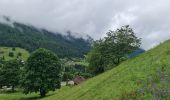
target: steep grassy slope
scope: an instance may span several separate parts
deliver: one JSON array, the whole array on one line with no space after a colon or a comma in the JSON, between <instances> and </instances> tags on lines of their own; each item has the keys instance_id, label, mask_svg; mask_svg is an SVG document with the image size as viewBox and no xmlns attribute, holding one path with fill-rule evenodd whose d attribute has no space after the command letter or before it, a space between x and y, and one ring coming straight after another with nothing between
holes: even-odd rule
<instances>
[{"instance_id":1,"label":"steep grassy slope","mask_svg":"<svg viewBox=\"0 0 170 100\"><path fill-rule=\"evenodd\" d=\"M162 98L162 100L169 100L170 98L170 41L166 41L165 43L135 58L126 61L121 64L115 68L102 74L90 79L79 85L74 87L63 87L59 90L48 96L42 99L45 100L150 100L155 99ZM32 99L35 97L35 99L39 99L41 98L36 98L35 94L31 94L29 95L30 97L22 95L23 94L2 94L1 93L0 98L8 100L13 100L14 99L16 100L23 99L27 100Z\"/></svg>"},{"instance_id":2,"label":"steep grassy slope","mask_svg":"<svg viewBox=\"0 0 170 100\"><path fill-rule=\"evenodd\" d=\"M0 57L4 57L6 61L13 59L16 59L17 57L17 56L26 61L26 60L29 56L29 52L24 49L20 48L16 47L18 48L14 48L16 49L14 50L13 51L11 47L0 47ZM14 53L14 57L10 57L9 54L11 52L12 52ZM18 56L19 52L21 54L22 55Z\"/></svg>"},{"instance_id":3,"label":"steep grassy slope","mask_svg":"<svg viewBox=\"0 0 170 100\"><path fill-rule=\"evenodd\" d=\"M163 98L166 100L170 99L170 46L170 41L168 41L163 44L151 50L140 56L133 59L131 59L123 63L117 67L100 75L89 80L78 86L70 88L66 87L65 87L58 91L55 95L45 98L43 99L46 100L111 100L109 99L114 100L120 99L124 100L131 99L142 99L151 100L151 98Z\"/></svg>"}]
</instances>

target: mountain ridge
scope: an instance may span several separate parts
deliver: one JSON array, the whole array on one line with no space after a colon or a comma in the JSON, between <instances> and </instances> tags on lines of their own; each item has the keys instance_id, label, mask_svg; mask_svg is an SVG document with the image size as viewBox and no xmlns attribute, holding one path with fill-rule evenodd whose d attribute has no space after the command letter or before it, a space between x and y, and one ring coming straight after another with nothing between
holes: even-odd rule
<instances>
[{"instance_id":1,"label":"mountain ridge","mask_svg":"<svg viewBox=\"0 0 170 100\"><path fill-rule=\"evenodd\" d=\"M44 29L39 29L33 26L29 26L21 23L14 22L13 25L14 26L7 25L9 24L0 23L0 44L1 46L16 47L20 47L26 49L31 52L38 48L45 48L51 50L56 53L59 57L82 57L89 51L91 47L91 44L88 37L88 39L74 37L71 33L68 35L62 35L58 33L54 33ZM69 36L69 40L68 38Z\"/></svg>"}]
</instances>

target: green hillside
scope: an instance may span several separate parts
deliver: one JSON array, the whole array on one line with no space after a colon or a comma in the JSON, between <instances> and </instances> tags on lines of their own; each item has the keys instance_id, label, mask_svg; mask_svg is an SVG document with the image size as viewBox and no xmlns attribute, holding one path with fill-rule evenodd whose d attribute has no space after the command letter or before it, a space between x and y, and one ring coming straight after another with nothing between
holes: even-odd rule
<instances>
[{"instance_id":1,"label":"green hillside","mask_svg":"<svg viewBox=\"0 0 170 100\"><path fill-rule=\"evenodd\" d=\"M100 75L89 80L88 80L82 84L73 88L65 87L58 91L55 95L44 98L44 100L97 100L130 100L132 99L137 100L135 99L144 100L150 100L157 97L162 97L166 100L170 99L170 60L170 41L168 41L163 44L145 53L138 57L129 60L121 64L117 67Z\"/></svg>"},{"instance_id":2,"label":"green hillside","mask_svg":"<svg viewBox=\"0 0 170 100\"><path fill-rule=\"evenodd\" d=\"M14 22L13 25L13 27L9 25L2 23L0 23L0 45L6 47L20 47L25 49L31 52L39 48L45 48L50 50L54 52L61 58L68 57L72 58L73 57L82 57L89 52L91 48L90 37L87 38L89 39L78 38L74 37L71 32L67 32L67 35L60 35L63 33L55 33L48 31L44 29L40 29L29 25L27 25L20 23Z\"/></svg>"},{"instance_id":3,"label":"green hillside","mask_svg":"<svg viewBox=\"0 0 170 100\"><path fill-rule=\"evenodd\" d=\"M53 93L51 93L46 97L42 99L45 100L150 100L155 99L162 98L162 100L169 100L170 98L170 60L170 40L164 43L153 49L148 51L140 56L128 60L124 62L115 68L102 74L90 79L79 85L74 87L63 87L59 90ZM41 99L36 94L24 95L20 93L15 93L13 94L2 94L1 93L0 98L4 100L13 100L14 98L17 100Z\"/></svg>"},{"instance_id":4,"label":"green hillside","mask_svg":"<svg viewBox=\"0 0 170 100\"><path fill-rule=\"evenodd\" d=\"M6 61L14 59L18 58L17 57L17 56L22 59L26 61L26 60L29 56L29 52L24 49L20 48L16 47L18 48L6 47L0 47L0 57L4 57L4 58ZM9 54L11 52L15 55L12 57L10 57Z\"/></svg>"}]
</instances>

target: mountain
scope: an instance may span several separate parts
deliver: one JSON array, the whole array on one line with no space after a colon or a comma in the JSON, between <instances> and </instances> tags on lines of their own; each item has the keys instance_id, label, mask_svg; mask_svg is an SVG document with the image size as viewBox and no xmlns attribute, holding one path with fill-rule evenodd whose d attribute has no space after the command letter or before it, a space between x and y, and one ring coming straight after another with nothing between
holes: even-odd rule
<instances>
[{"instance_id":1,"label":"mountain","mask_svg":"<svg viewBox=\"0 0 170 100\"><path fill-rule=\"evenodd\" d=\"M74 87L64 87L59 90L54 94L50 96L43 99L44 100L152 100L153 98L161 100L170 100L170 61L169 63L170 55L170 40L169 40L155 48L145 52L145 53L138 56L134 58L128 60L124 62L118 66L102 74L88 80L81 84Z\"/></svg>"},{"instance_id":2,"label":"mountain","mask_svg":"<svg viewBox=\"0 0 170 100\"><path fill-rule=\"evenodd\" d=\"M89 40L91 38L86 39L80 38L76 38L70 33L67 35L62 35L59 33L55 33L48 31L44 29L39 29L35 27L28 25L23 24L15 22L11 25L2 23L0 23L0 46L15 47L20 47L25 49L31 52L38 48L45 48L51 50L56 53L59 57L82 57L90 50L91 46L91 44ZM8 22L11 20L7 20Z\"/></svg>"}]
</instances>

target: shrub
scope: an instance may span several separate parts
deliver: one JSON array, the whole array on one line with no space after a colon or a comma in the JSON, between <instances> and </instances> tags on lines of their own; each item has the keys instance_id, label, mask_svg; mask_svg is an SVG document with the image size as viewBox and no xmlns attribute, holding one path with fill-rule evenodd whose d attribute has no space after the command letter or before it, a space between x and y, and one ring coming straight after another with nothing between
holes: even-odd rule
<instances>
[{"instance_id":1,"label":"shrub","mask_svg":"<svg viewBox=\"0 0 170 100\"><path fill-rule=\"evenodd\" d=\"M22 53L20 52L16 55L20 57L21 55L22 57Z\"/></svg>"},{"instance_id":2,"label":"shrub","mask_svg":"<svg viewBox=\"0 0 170 100\"><path fill-rule=\"evenodd\" d=\"M13 52L9 52L9 57L14 57L14 53Z\"/></svg>"},{"instance_id":3,"label":"shrub","mask_svg":"<svg viewBox=\"0 0 170 100\"><path fill-rule=\"evenodd\" d=\"M13 46L12 51L15 51L17 49L14 47Z\"/></svg>"}]
</instances>

